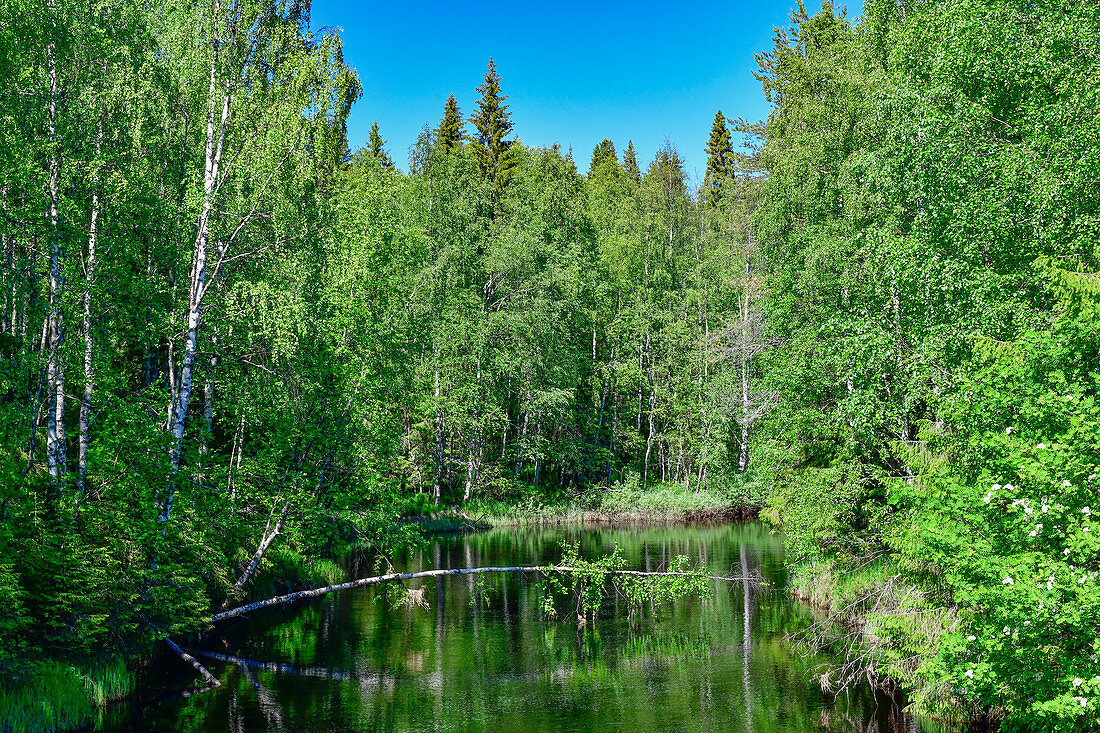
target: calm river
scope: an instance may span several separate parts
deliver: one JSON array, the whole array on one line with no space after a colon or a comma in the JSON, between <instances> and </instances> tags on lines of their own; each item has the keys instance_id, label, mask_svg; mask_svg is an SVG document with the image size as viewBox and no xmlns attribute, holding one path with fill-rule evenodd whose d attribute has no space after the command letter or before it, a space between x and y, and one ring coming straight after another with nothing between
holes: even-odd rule
<instances>
[{"instance_id":1,"label":"calm river","mask_svg":"<svg viewBox=\"0 0 1100 733\"><path fill-rule=\"evenodd\" d=\"M223 681L223 688L188 697L177 695L193 682L194 674L181 663L166 659L159 674L142 680L139 701L110 708L98 730L115 731L512 731L558 733L589 731L719 731L735 733L797 733L815 731L914 733L937 730L902 715L894 702L865 690L836 698L824 695L812 678L813 667L824 660L803 658L783 639L809 622L809 612L777 590L785 585L781 539L755 523L708 526L599 529L510 529L437 540L394 561L401 570L500 565L534 565L555 563L563 540L579 541L586 557L609 552L617 545L636 569L659 568L672 556L685 554L722 574L741 576L743 567L762 574L773 590L715 581L706 597L685 599L647 612L639 626L628 623L626 606L608 598L595 623L578 632L576 618L549 622L541 616L539 593L531 579L513 575L490 575L475 585L473 578L453 577L425 582L427 608L394 608L384 589L357 590L286 610L267 610L206 640L192 651ZM371 567L352 568L367 576Z\"/></svg>"}]
</instances>

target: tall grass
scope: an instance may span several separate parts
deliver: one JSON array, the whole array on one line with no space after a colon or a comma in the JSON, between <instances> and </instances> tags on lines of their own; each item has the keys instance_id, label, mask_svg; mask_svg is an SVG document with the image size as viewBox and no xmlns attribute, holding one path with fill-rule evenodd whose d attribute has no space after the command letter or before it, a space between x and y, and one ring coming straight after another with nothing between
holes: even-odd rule
<instances>
[{"instance_id":1,"label":"tall grass","mask_svg":"<svg viewBox=\"0 0 1100 733\"><path fill-rule=\"evenodd\" d=\"M0 683L0 731L7 733L48 733L74 729L94 721L105 705L130 693L134 685L134 675L121 660L105 660L83 668L60 662L39 662L26 669L18 680L5 680Z\"/></svg>"},{"instance_id":2,"label":"tall grass","mask_svg":"<svg viewBox=\"0 0 1100 733\"><path fill-rule=\"evenodd\" d=\"M688 520L740 516L733 510L748 508L745 504L732 497L726 491L686 489L680 484L657 484L644 489L639 486L635 475L614 488L595 490L584 496L565 498L532 494L519 501L472 501L463 508L470 516L497 525L555 525L562 524L643 521L651 522Z\"/></svg>"}]
</instances>

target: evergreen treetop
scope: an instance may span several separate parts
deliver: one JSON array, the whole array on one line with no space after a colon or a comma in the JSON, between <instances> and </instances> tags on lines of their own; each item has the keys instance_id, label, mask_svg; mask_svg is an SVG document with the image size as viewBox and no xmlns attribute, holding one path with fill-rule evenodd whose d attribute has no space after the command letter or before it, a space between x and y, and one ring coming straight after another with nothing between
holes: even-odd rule
<instances>
[{"instance_id":1,"label":"evergreen treetop","mask_svg":"<svg viewBox=\"0 0 1100 733\"><path fill-rule=\"evenodd\" d=\"M369 151L380 163L384 169L394 169L394 163L386 151L385 146L386 141L380 137L379 125L377 121L374 121L369 133L368 144Z\"/></svg>"},{"instance_id":2,"label":"evergreen treetop","mask_svg":"<svg viewBox=\"0 0 1100 733\"><path fill-rule=\"evenodd\" d=\"M462 118L460 109L452 93L444 105L444 114L436 133L437 142L441 149L449 151L454 150L462 146L465 135L464 130L464 122Z\"/></svg>"},{"instance_id":3,"label":"evergreen treetop","mask_svg":"<svg viewBox=\"0 0 1100 733\"><path fill-rule=\"evenodd\" d=\"M500 77L496 70L495 62L490 57L483 84L477 88L481 95L476 110L470 119L475 129L469 140L472 149L482 175L492 182L495 191L498 195L509 182L515 164L512 152L514 140L509 139L513 127L505 100L507 96L501 94Z\"/></svg>"},{"instance_id":4,"label":"evergreen treetop","mask_svg":"<svg viewBox=\"0 0 1100 733\"><path fill-rule=\"evenodd\" d=\"M593 149L589 171L590 175L594 174L599 170L607 166L618 166L618 162L617 153L613 142L605 138Z\"/></svg>"},{"instance_id":5,"label":"evergreen treetop","mask_svg":"<svg viewBox=\"0 0 1100 733\"><path fill-rule=\"evenodd\" d=\"M703 186L703 198L705 203L712 206L717 205L721 199L721 193L724 182L732 175L733 153L730 134L724 114L719 110L715 117L706 150L708 157L706 171Z\"/></svg>"},{"instance_id":6,"label":"evergreen treetop","mask_svg":"<svg viewBox=\"0 0 1100 733\"><path fill-rule=\"evenodd\" d=\"M637 161L635 150L631 139L628 143L627 149L624 152L622 168L629 178L636 182L640 182L641 178L641 173Z\"/></svg>"}]
</instances>

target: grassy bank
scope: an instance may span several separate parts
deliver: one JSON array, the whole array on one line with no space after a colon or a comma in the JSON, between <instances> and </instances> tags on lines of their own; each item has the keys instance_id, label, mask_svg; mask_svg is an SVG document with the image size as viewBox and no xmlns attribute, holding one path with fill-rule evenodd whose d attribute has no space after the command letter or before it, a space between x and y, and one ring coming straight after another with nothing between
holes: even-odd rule
<instances>
[{"instance_id":1,"label":"grassy bank","mask_svg":"<svg viewBox=\"0 0 1100 733\"><path fill-rule=\"evenodd\" d=\"M945 633L953 630L957 623L956 612L929 602L918 589L905 581L894 559L880 558L852 569L845 569L835 562L823 561L801 563L790 567L789 591L797 599L813 607L818 614L816 622L794 638L794 642L814 653L832 656L838 661L818 674L823 688L835 691L864 680L888 690L904 690L915 714L937 722L982 731L997 730L995 718L956 697L950 687L930 681L926 665L933 664Z\"/></svg>"},{"instance_id":2,"label":"grassy bank","mask_svg":"<svg viewBox=\"0 0 1100 733\"><path fill-rule=\"evenodd\" d=\"M136 687L138 667L168 653L155 647L146 649L132 657L117 656L82 663L44 659L31 661L0 673L0 733L58 733L96 724L109 704L127 697ZM270 550L242 602L269 597L290 591L336 583L346 579L346 572L335 560L328 558L309 558L292 548L275 546ZM165 663L178 663L172 658Z\"/></svg>"},{"instance_id":3,"label":"grassy bank","mask_svg":"<svg viewBox=\"0 0 1100 733\"><path fill-rule=\"evenodd\" d=\"M644 490L628 485L594 494L577 497L530 496L518 502L494 501L471 501L464 508L465 514L494 526L550 526L570 524L670 523L689 521L712 521L754 518L757 514L756 507L735 501L728 494L711 491L684 490L683 486L665 484Z\"/></svg>"},{"instance_id":4,"label":"grassy bank","mask_svg":"<svg viewBox=\"0 0 1100 733\"><path fill-rule=\"evenodd\" d=\"M83 665L49 661L31 663L0 683L0 729L6 733L45 733L72 729L94 723L107 704L127 696L134 689L136 674L120 657Z\"/></svg>"}]
</instances>

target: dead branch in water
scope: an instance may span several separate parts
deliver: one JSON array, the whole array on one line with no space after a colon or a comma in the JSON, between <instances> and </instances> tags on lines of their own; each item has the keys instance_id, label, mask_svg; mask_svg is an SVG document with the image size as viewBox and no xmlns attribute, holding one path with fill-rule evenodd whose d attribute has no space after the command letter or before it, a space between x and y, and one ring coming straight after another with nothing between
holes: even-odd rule
<instances>
[{"instance_id":1,"label":"dead branch in water","mask_svg":"<svg viewBox=\"0 0 1100 733\"><path fill-rule=\"evenodd\" d=\"M217 687L221 687L221 682L215 677L195 658L183 650L169 638L165 638L164 642L177 655L183 660L195 668L207 681L211 685Z\"/></svg>"}]
</instances>

